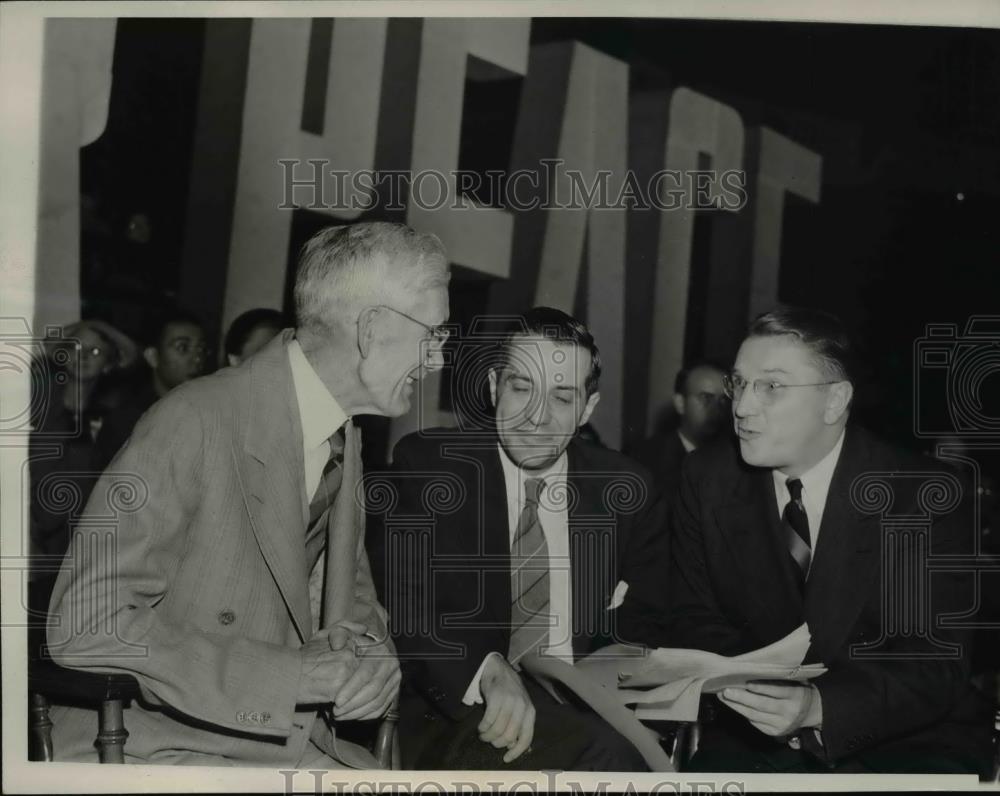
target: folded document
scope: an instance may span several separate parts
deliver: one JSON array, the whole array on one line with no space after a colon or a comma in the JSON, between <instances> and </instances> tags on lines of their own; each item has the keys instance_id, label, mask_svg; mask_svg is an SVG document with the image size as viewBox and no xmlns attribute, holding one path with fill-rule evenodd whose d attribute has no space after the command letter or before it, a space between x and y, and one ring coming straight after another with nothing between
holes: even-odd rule
<instances>
[{"instance_id":1,"label":"folded document","mask_svg":"<svg viewBox=\"0 0 1000 796\"><path fill-rule=\"evenodd\" d=\"M700 696L704 693L711 694L731 686L741 686L752 680L806 681L827 672L822 664L801 664L811 641L807 626L803 624L786 637L766 647L736 657L727 657L700 650L664 648L649 650L621 645L602 648L576 664L614 693L622 704L635 706L636 716L641 719L692 721L697 719Z\"/></svg>"}]
</instances>

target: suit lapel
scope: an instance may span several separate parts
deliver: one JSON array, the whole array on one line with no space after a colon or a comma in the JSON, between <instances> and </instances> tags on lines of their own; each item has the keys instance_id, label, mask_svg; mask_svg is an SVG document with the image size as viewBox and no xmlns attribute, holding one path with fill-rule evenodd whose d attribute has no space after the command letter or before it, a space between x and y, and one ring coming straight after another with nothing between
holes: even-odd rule
<instances>
[{"instance_id":1,"label":"suit lapel","mask_svg":"<svg viewBox=\"0 0 1000 796\"><path fill-rule=\"evenodd\" d=\"M250 364L249 402L244 421L244 451L238 469L252 528L263 557L287 606L300 637L304 643L311 634L311 615L308 592L308 575L304 540L308 509L305 503L301 424L285 348L293 333L287 329L267 346Z\"/></svg>"},{"instance_id":2,"label":"suit lapel","mask_svg":"<svg viewBox=\"0 0 1000 796\"><path fill-rule=\"evenodd\" d=\"M572 642L574 657L579 658L601 644L595 641L595 636L610 642L612 633L607 625L608 615L606 611L620 567L619 557L622 549L618 519L608 506L604 496L609 479L601 477L590 467L582 448L573 441L567 449L567 481L569 488L570 502L567 519L570 561Z\"/></svg>"},{"instance_id":3,"label":"suit lapel","mask_svg":"<svg viewBox=\"0 0 1000 796\"><path fill-rule=\"evenodd\" d=\"M509 627L511 612L510 538L506 482L498 449L495 444L478 451L483 473L482 492L482 515L478 518L477 527L482 528L482 538L478 541L478 554L484 557L483 574L487 606L498 623Z\"/></svg>"},{"instance_id":4,"label":"suit lapel","mask_svg":"<svg viewBox=\"0 0 1000 796\"><path fill-rule=\"evenodd\" d=\"M769 642L780 638L793 630L802 622L803 600L795 580L794 562L787 549L778 515L773 479L769 469L741 468L735 487L724 504L716 510L716 520L744 579L739 591L746 596L746 607L752 618L758 637Z\"/></svg>"},{"instance_id":5,"label":"suit lapel","mask_svg":"<svg viewBox=\"0 0 1000 796\"><path fill-rule=\"evenodd\" d=\"M830 486L806 588L805 615L813 637L808 660L821 658L840 648L854 623L870 590L868 585L877 574L878 566L879 519L876 515L864 516L854 507L850 494L851 484L859 474L874 469L870 462L870 452L861 434L855 429L849 428Z\"/></svg>"}]
</instances>

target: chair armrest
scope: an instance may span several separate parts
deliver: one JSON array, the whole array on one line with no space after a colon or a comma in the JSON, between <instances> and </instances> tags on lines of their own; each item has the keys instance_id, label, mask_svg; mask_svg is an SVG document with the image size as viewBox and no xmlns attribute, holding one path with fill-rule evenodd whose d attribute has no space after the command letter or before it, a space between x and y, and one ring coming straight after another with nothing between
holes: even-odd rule
<instances>
[{"instance_id":1,"label":"chair armrest","mask_svg":"<svg viewBox=\"0 0 1000 796\"><path fill-rule=\"evenodd\" d=\"M141 693L137 682L133 676L124 674L102 674L70 669L46 660L37 660L29 662L28 681L29 692L43 693L51 701L69 700L87 703L96 703L108 700L118 700L128 702L139 697Z\"/></svg>"}]
</instances>

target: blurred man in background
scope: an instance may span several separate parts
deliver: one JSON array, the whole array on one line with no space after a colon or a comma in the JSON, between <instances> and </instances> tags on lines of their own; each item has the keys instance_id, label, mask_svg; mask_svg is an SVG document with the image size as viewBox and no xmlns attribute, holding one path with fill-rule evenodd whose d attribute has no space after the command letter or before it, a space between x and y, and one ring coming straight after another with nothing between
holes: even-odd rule
<instances>
[{"instance_id":1,"label":"blurred man in background","mask_svg":"<svg viewBox=\"0 0 1000 796\"><path fill-rule=\"evenodd\" d=\"M226 360L224 365L237 366L254 353L262 348L286 326L284 315L280 311L268 308L256 308L244 312L233 321L225 336L224 345Z\"/></svg>"},{"instance_id":2,"label":"blurred man in background","mask_svg":"<svg viewBox=\"0 0 1000 796\"><path fill-rule=\"evenodd\" d=\"M131 434L140 417L157 401L178 385L204 374L207 370L209 351L203 324L195 315L182 310L176 310L167 315L155 328L142 355L148 368L136 375L130 383L122 386L122 398L117 408L106 416L96 441L98 464L101 469L107 466Z\"/></svg>"},{"instance_id":3,"label":"blurred man in background","mask_svg":"<svg viewBox=\"0 0 1000 796\"><path fill-rule=\"evenodd\" d=\"M667 495L674 495L679 484L681 463L688 453L709 442L725 431L729 405L725 395L723 381L724 371L716 365L708 362L700 362L677 373L670 409L676 414L676 425L661 422L661 428L636 451L635 458L650 469Z\"/></svg>"}]
</instances>

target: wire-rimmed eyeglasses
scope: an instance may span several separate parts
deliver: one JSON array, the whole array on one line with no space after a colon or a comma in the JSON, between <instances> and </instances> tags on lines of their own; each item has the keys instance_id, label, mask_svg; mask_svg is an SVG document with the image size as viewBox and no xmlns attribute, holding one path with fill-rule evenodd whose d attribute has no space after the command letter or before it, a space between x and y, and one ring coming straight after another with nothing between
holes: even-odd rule
<instances>
[{"instance_id":1,"label":"wire-rimmed eyeglasses","mask_svg":"<svg viewBox=\"0 0 1000 796\"><path fill-rule=\"evenodd\" d=\"M762 403L774 403L787 388L824 386L837 383L841 380L836 380L812 383L798 384L788 384L772 379L756 379L749 381L738 374L727 374L723 379L724 392L728 398L735 402L740 400L748 384L750 385L753 392Z\"/></svg>"},{"instance_id":2,"label":"wire-rimmed eyeglasses","mask_svg":"<svg viewBox=\"0 0 1000 796\"><path fill-rule=\"evenodd\" d=\"M388 305L381 304L372 306L387 309L417 324L425 329L430 337L431 341L439 346L444 344L448 339L451 333L449 328L443 325L431 326L419 320L408 314Z\"/></svg>"}]
</instances>

